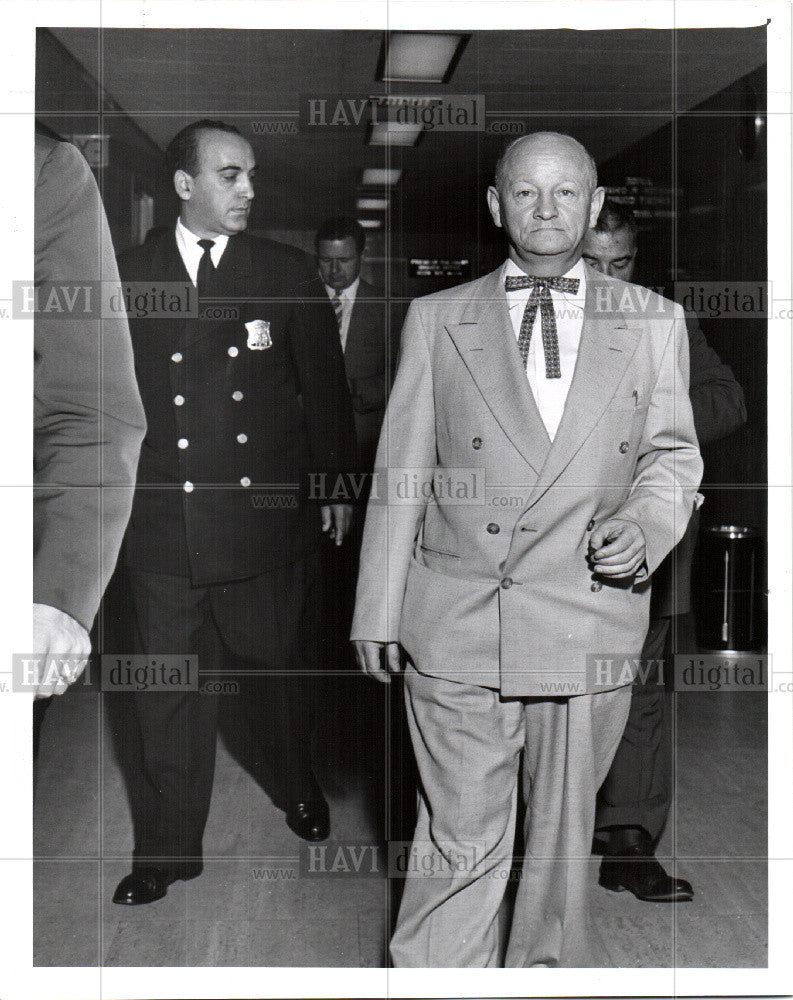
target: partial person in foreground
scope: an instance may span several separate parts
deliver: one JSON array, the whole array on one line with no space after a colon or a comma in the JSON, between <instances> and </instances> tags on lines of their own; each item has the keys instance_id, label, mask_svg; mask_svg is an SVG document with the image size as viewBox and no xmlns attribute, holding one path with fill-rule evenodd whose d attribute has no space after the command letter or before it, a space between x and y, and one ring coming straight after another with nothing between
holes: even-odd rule
<instances>
[{"instance_id":1,"label":"partial person in foreground","mask_svg":"<svg viewBox=\"0 0 793 1000\"><path fill-rule=\"evenodd\" d=\"M493 222L505 230L510 256L495 272L473 282L413 301L403 330L401 357L375 464L394 470L387 499L368 505L352 636L362 670L383 683L399 670L403 648L408 716L421 780L421 802L413 845L419 872L433 866L433 877L407 879L391 948L392 961L402 967L586 966L592 964L588 891L596 795L621 737L630 704L630 684L592 668L604 653L638 655L648 627L649 577L681 536L689 519L702 470L688 397L688 353L682 309L653 294L642 311L633 287L598 274L580 260L584 236L597 219L604 198L590 154L570 136L544 131L521 138L506 148L487 196ZM500 912L512 863L521 756L525 849L508 939L502 940ZM405 473L423 501L399 499Z\"/></svg>"},{"instance_id":2,"label":"partial person in foreground","mask_svg":"<svg viewBox=\"0 0 793 1000\"><path fill-rule=\"evenodd\" d=\"M616 891L628 890L641 900L656 902L679 902L693 899L693 890L689 881L668 874L655 856L655 847L666 822L672 799L672 743L661 664L670 670L682 616L689 613L692 562L697 539L700 512L697 508L682 539L653 575L649 627L641 655L645 670L634 683L627 725L609 773L599 792L595 830L607 840L607 852L601 867L600 884ZM743 393L733 374L707 342L695 315L686 315L690 360L690 397L699 445L719 440L746 423L747 416ZM638 230L630 209L606 199L595 227L587 232L583 247L583 259L602 274L632 282L637 260Z\"/></svg>"},{"instance_id":3,"label":"partial person in foreground","mask_svg":"<svg viewBox=\"0 0 793 1000\"><path fill-rule=\"evenodd\" d=\"M90 651L89 634L105 588L115 566L130 512L140 446L146 426L135 378L127 316L111 318L58 311L41 310L34 318L33 565L33 651L42 664L33 717L34 758L38 751L41 727L51 694L62 694L80 675ZM40 304L46 303L54 286L61 297L92 286L96 310L102 300L95 283L119 284L114 250L98 187L86 160L73 145L35 134L34 282ZM58 673L47 669L48 657L59 659Z\"/></svg>"},{"instance_id":4,"label":"partial person in foreground","mask_svg":"<svg viewBox=\"0 0 793 1000\"><path fill-rule=\"evenodd\" d=\"M334 479L354 467L354 427L335 321L327 297L311 298L315 278L308 258L298 250L245 233L254 193L255 162L252 147L233 125L206 119L182 128L167 147L166 162L180 209L173 227L151 233L145 243L118 258L123 280L195 289L199 316L133 318L130 323L136 367L148 424L123 558L133 599L136 653L197 655L199 673L234 671L251 720L253 741L263 758L274 757L281 769L277 800L293 833L306 840L325 840L330 830L329 806L312 770L313 705L321 599L320 545L342 543L350 527L351 505L312 499L308 487L312 474ZM218 706L217 695L178 688L129 694L140 735L131 797L135 830L132 872L121 881L113 898L118 904L141 905L163 897L174 880L196 878L203 871L203 838L214 778Z\"/></svg>"}]
</instances>

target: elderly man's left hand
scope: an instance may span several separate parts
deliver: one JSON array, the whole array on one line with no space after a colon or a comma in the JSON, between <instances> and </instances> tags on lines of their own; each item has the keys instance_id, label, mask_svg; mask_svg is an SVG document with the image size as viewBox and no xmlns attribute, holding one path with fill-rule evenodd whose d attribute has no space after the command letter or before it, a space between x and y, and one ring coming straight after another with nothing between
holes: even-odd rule
<instances>
[{"instance_id":1,"label":"elderly man's left hand","mask_svg":"<svg viewBox=\"0 0 793 1000\"><path fill-rule=\"evenodd\" d=\"M593 570L599 575L615 579L620 579L634 576L646 559L646 541L643 531L634 521L612 518L597 526L592 532L590 539L589 559Z\"/></svg>"}]
</instances>

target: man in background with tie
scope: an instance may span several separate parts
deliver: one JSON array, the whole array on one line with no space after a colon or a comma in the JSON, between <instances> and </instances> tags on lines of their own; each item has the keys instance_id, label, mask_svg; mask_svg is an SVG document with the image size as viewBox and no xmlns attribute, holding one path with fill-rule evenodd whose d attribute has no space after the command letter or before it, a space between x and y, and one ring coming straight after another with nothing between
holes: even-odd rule
<instances>
[{"instance_id":1,"label":"man in background with tie","mask_svg":"<svg viewBox=\"0 0 793 1000\"><path fill-rule=\"evenodd\" d=\"M348 385L353 407L361 471L371 472L373 465L388 394L391 361L387 344L387 320L385 298L374 287L360 276L362 256L367 236L362 226L352 217L341 216L325 221L315 236L316 257L319 275L336 314Z\"/></svg>"},{"instance_id":2,"label":"man in background with tie","mask_svg":"<svg viewBox=\"0 0 793 1000\"><path fill-rule=\"evenodd\" d=\"M597 793L620 739L630 704L630 677L604 669L601 658L638 656L648 626L649 577L686 529L702 470L687 392L688 352L681 308L651 293L643 308L633 286L604 277L580 261L584 235L597 219L604 196L591 155L570 136L546 132L524 136L506 148L487 196L491 215L509 239L509 258L495 272L470 283L413 301L403 329L400 362L375 462L394 473L368 507L352 636L362 670L383 683L400 669L400 645L404 651L407 715L421 779L419 815L407 868L421 874L407 878L391 949L393 962L404 967L586 966L593 962L587 894L594 877L589 865ZM520 760L525 807L524 854L508 939L503 939L499 914L512 868Z\"/></svg>"},{"instance_id":3,"label":"man in background with tie","mask_svg":"<svg viewBox=\"0 0 793 1000\"><path fill-rule=\"evenodd\" d=\"M144 244L119 258L121 280L198 295L199 314L133 316L130 321L136 369L148 423L124 556L133 601L137 653L197 655L199 671L222 671L229 662L249 669L235 674L252 713L255 739L267 745L264 702L280 724L276 750L285 778L279 801L291 830L306 840L328 837L330 811L311 768L312 678L303 674L316 668L315 644L321 606L319 549L324 531L339 546L350 528L351 506L310 500L308 486L311 473L333 477L349 470L354 460L354 431L334 315L326 300L309 297L313 277L307 257L297 250L246 235L256 169L252 147L233 125L206 119L187 126L169 143L165 161L181 206L175 228L151 233ZM181 686L171 690L148 690L132 693L140 736L136 772L131 794L135 832L133 871L117 887L114 902L136 906L161 898L174 880L194 878L202 872L202 837L211 798L217 725L217 697Z\"/></svg>"}]
</instances>

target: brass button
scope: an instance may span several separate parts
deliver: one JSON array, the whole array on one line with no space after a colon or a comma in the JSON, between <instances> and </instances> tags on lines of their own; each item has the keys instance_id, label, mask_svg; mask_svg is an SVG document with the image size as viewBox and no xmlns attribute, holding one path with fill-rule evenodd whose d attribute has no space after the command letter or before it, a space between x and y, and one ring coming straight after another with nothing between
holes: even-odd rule
<instances>
[{"instance_id":1,"label":"brass button","mask_svg":"<svg viewBox=\"0 0 793 1000\"><path fill-rule=\"evenodd\" d=\"M619 446L619 451L624 454L628 451L629 447L629 442L625 441L622 441Z\"/></svg>"},{"instance_id":2,"label":"brass button","mask_svg":"<svg viewBox=\"0 0 793 1000\"><path fill-rule=\"evenodd\" d=\"M491 522L486 527L487 532L494 535L500 533L500 527L497 523Z\"/></svg>"},{"instance_id":3,"label":"brass button","mask_svg":"<svg viewBox=\"0 0 793 1000\"><path fill-rule=\"evenodd\" d=\"M474 437L472 440L472 446L476 451L482 447L482 439L479 437Z\"/></svg>"},{"instance_id":4,"label":"brass button","mask_svg":"<svg viewBox=\"0 0 793 1000\"><path fill-rule=\"evenodd\" d=\"M590 588L592 592L598 592L602 590L603 584L599 581L594 581Z\"/></svg>"},{"instance_id":5,"label":"brass button","mask_svg":"<svg viewBox=\"0 0 793 1000\"><path fill-rule=\"evenodd\" d=\"M595 525L595 521L596 520L592 519L588 522L586 530L588 531L592 531L594 529Z\"/></svg>"},{"instance_id":6,"label":"brass button","mask_svg":"<svg viewBox=\"0 0 793 1000\"><path fill-rule=\"evenodd\" d=\"M513 580L509 577L504 577L501 582L501 587L504 589L509 589L513 584Z\"/></svg>"}]
</instances>

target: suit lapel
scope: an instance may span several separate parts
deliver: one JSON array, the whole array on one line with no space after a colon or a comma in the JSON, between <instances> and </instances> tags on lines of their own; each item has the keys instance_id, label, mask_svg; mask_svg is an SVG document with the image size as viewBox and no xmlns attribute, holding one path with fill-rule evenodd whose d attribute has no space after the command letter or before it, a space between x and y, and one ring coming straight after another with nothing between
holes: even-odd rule
<instances>
[{"instance_id":1,"label":"suit lapel","mask_svg":"<svg viewBox=\"0 0 793 1000\"><path fill-rule=\"evenodd\" d=\"M529 505L533 504L561 474L583 444L608 407L640 341L640 332L630 327L624 316L616 307L613 286L592 269L588 269L584 320L574 374L561 421Z\"/></svg>"},{"instance_id":2,"label":"suit lapel","mask_svg":"<svg viewBox=\"0 0 793 1000\"><path fill-rule=\"evenodd\" d=\"M505 292L501 282L502 268L498 268L475 285L460 322L446 327L466 366L490 410L508 437L530 466L539 474L546 461L551 443L527 380L509 314Z\"/></svg>"}]
</instances>

